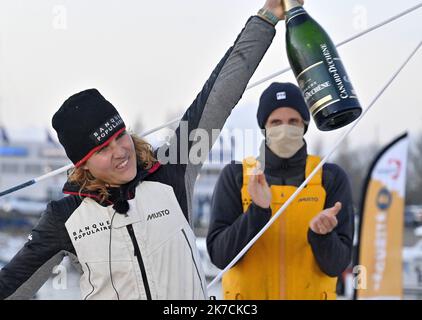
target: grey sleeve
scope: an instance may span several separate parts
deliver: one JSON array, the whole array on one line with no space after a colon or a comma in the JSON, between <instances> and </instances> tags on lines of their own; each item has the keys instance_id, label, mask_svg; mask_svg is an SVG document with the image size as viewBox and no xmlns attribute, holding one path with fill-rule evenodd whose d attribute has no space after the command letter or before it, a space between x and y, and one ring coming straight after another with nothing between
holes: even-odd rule
<instances>
[{"instance_id":1,"label":"grey sleeve","mask_svg":"<svg viewBox=\"0 0 422 320\"><path fill-rule=\"evenodd\" d=\"M256 16L250 18L235 42L214 70L212 74L195 100L183 117L176 134L170 142L170 147L179 144L178 165L176 171L184 181L186 196L188 216L188 220L192 222L192 197L194 185L198 174L219 134L212 134L222 129L233 108L237 105L243 94L249 81L269 47L275 35L275 28L269 23Z\"/></svg>"},{"instance_id":2,"label":"grey sleeve","mask_svg":"<svg viewBox=\"0 0 422 320\"><path fill-rule=\"evenodd\" d=\"M212 134L212 130L221 130L230 114L241 98L251 78L269 47L275 34L275 30L273 26L258 17L252 17L238 38L225 60L223 65L216 78L207 98L200 117L197 120L197 128L193 129L189 134L194 142L190 145L189 152L194 154L198 148L207 152L200 152L200 160L198 164L188 160L186 175L189 180L194 181L203 163L208 158L208 153L219 135Z\"/></svg>"},{"instance_id":3,"label":"grey sleeve","mask_svg":"<svg viewBox=\"0 0 422 320\"><path fill-rule=\"evenodd\" d=\"M175 133L168 143L158 148L156 155L158 160L163 164L168 164L170 169L171 183L177 194L183 194L181 207L186 207L185 214L188 221L192 222L192 198L194 185L198 174L210 151L218 135L211 132L219 132L223 127L232 110L240 100L246 88L249 81L272 42L276 32L274 26L257 16L253 16L248 21L233 45L217 65L194 101L185 113Z\"/></svg>"}]
</instances>

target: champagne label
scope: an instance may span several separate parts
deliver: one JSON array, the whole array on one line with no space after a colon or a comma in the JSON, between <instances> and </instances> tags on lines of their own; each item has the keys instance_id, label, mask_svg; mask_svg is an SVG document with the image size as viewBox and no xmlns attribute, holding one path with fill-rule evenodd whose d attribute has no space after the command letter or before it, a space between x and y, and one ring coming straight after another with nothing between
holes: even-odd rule
<instances>
[{"instance_id":1,"label":"champagne label","mask_svg":"<svg viewBox=\"0 0 422 320\"><path fill-rule=\"evenodd\" d=\"M331 52L327 44L321 44L320 47L322 55L324 60L318 62L310 66L297 75L297 80L312 115L314 116L328 106L342 100L353 99L357 99L355 92L350 81L349 80L344 67L339 57L334 57Z\"/></svg>"}]
</instances>

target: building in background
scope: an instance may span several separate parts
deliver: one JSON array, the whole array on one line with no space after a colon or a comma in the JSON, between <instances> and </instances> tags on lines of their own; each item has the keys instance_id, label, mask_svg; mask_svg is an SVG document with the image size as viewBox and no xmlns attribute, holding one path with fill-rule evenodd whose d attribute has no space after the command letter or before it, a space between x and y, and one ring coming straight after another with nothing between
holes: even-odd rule
<instances>
[{"instance_id":1,"label":"building in background","mask_svg":"<svg viewBox=\"0 0 422 320\"><path fill-rule=\"evenodd\" d=\"M47 130L37 129L28 129L16 131L6 129L3 127L0 128L0 191L2 191L69 164L69 161L61 145L54 141ZM66 179L66 174L64 173L57 176L47 179L36 184L0 198L0 214L1 216L0 227L6 228L11 226L19 228L21 226L30 225L40 214L45 208L48 201L61 198L62 194L61 190Z\"/></svg>"}]
</instances>

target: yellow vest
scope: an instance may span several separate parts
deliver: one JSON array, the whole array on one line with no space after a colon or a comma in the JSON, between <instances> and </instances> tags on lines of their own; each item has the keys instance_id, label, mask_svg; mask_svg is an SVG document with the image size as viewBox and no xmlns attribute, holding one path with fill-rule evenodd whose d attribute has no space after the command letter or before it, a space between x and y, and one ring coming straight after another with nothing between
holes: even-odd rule
<instances>
[{"instance_id":1,"label":"yellow vest","mask_svg":"<svg viewBox=\"0 0 422 320\"><path fill-rule=\"evenodd\" d=\"M224 299L234 299L303 300L315 300L336 299L335 291L337 278L330 277L321 271L314 257L307 239L308 230L311 219L324 209L326 193L322 185L322 170L319 170L310 182L274 223L250 249L240 261L224 275L222 282ZM271 208L273 216L298 188L293 186L271 186L272 196ZM255 159L248 158L243 161L243 185L241 190L244 213L251 203L251 198L247 190L249 178L248 171L257 164ZM306 176L307 178L320 161L320 157L308 156L306 167Z\"/></svg>"}]
</instances>

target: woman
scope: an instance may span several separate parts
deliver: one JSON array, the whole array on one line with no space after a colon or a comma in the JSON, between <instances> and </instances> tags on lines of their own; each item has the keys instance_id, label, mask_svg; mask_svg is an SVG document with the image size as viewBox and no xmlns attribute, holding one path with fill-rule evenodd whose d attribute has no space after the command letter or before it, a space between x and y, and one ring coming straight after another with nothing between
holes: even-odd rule
<instances>
[{"instance_id":1,"label":"woman","mask_svg":"<svg viewBox=\"0 0 422 320\"><path fill-rule=\"evenodd\" d=\"M284 15L280 0L267 0L259 15L251 17L234 44L220 62L193 103L182 118L182 122L168 146L155 152L143 140L127 133L124 122L114 107L95 89L86 90L67 99L54 116L52 123L68 156L76 166L63 190L68 196L58 201L52 201L31 234L27 243L0 273L0 298L17 299L31 298L48 278L53 267L59 263L65 255L69 255L81 271L81 296L85 299L207 299L206 286L190 223L191 219L191 201L194 183L202 163L192 162L188 155L195 143L181 140L184 123L189 137L198 129L205 130L209 136L208 150L213 145L211 130L222 128L232 109L240 99L248 82L268 48L275 34L274 26ZM163 164L172 151L177 149L175 161ZM187 143L186 151L181 147L183 143Z\"/></svg>"}]
</instances>

